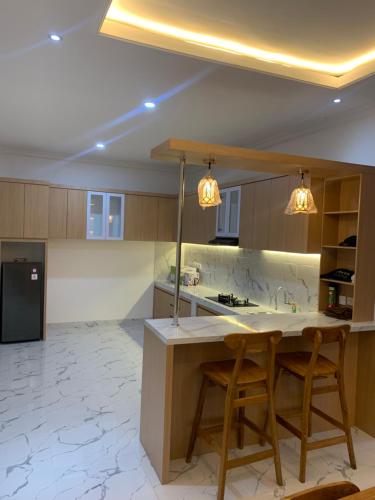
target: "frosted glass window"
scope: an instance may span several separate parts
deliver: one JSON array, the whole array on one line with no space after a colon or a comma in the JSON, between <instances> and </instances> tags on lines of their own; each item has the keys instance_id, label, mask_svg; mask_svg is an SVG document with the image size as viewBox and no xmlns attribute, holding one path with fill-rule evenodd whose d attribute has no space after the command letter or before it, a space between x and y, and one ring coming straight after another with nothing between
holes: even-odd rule
<instances>
[{"instance_id":1,"label":"frosted glass window","mask_svg":"<svg viewBox=\"0 0 375 500\"><path fill-rule=\"evenodd\" d=\"M118 196L113 196L109 195L109 203L108 226L108 236L111 238L121 238L122 226L123 219L122 218L122 198Z\"/></svg>"},{"instance_id":2,"label":"frosted glass window","mask_svg":"<svg viewBox=\"0 0 375 500\"><path fill-rule=\"evenodd\" d=\"M230 192L229 209L229 233L234 234L238 233L238 227L239 219L238 221L239 199L239 192L240 191L236 190Z\"/></svg>"},{"instance_id":3,"label":"frosted glass window","mask_svg":"<svg viewBox=\"0 0 375 500\"><path fill-rule=\"evenodd\" d=\"M103 238L104 236L103 232L104 226L104 198L103 194L97 194L91 193L89 204L90 211L89 212L89 223L88 234L90 238Z\"/></svg>"},{"instance_id":4,"label":"frosted glass window","mask_svg":"<svg viewBox=\"0 0 375 500\"><path fill-rule=\"evenodd\" d=\"M218 234L223 233L225 230L226 214L226 203L227 193L222 191L221 196L222 202L218 207L217 231Z\"/></svg>"}]
</instances>

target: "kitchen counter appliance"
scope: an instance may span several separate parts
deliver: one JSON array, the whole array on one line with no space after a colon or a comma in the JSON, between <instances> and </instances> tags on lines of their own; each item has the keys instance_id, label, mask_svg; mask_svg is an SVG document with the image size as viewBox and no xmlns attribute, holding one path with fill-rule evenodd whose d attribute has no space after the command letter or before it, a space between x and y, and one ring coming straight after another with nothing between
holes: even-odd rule
<instances>
[{"instance_id":1,"label":"kitchen counter appliance","mask_svg":"<svg viewBox=\"0 0 375 500\"><path fill-rule=\"evenodd\" d=\"M258 307L258 305L250 302L248 298L239 298L235 296L232 294L226 294L220 293L216 296L212 297L204 297L207 299L224 305L230 307Z\"/></svg>"}]
</instances>

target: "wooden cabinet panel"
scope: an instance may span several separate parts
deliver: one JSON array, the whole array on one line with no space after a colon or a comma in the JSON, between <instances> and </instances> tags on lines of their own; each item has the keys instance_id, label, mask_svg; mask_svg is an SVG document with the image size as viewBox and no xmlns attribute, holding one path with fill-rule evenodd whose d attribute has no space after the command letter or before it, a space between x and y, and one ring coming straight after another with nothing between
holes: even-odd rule
<instances>
[{"instance_id":1,"label":"wooden cabinet panel","mask_svg":"<svg viewBox=\"0 0 375 500\"><path fill-rule=\"evenodd\" d=\"M308 238L308 225L310 216L303 214L297 214L297 215L286 216L286 251L293 252L306 252L308 244L307 240ZM296 176L297 177L289 177L289 197L292 192L300 183L300 178Z\"/></svg>"},{"instance_id":2,"label":"wooden cabinet panel","mask_svg":"<svg viewBox=\"0 0 375 500\"><path fill-rule=\"evenodd\" d=\"M199 206L197 194L185 196L184 212L183 215L183 233L182 238L185 243L207 244L211 239L215 238L216 230L216 208L208 208L204 210Z\"/></svg>"},{"instance_id":3,"label":"wooden cabinet panel","mask_svg":"<svg viewBox=\"0 0 375 500\"><path fill-rule=\"evenodd\" d=\"M67 228L68 194L68 190L61 188L50 188L49 195L49 213L48 238L67 239Z\"/></svg>"},{"instance_id":4,"label":"wooden cabinet panel","mask_svg":"<svg viewBox=\"0 0 375 500\"><path fill-rule=\"evenodd\" d=\"M43 239L48 237L48 213L49 191L49 187L35 184L25 184L25 205L24 228L24 238L38 238Z\"/></svg>"},{"instance_id":5,"label":"wooden cabinet panel","mask_svg":"<svg viewBox=\"0 0 375 500\"><path fill-rule=\"evenodd\" d=\"M217 316L221 314L215 312L200 305L197 305L197 316Z\"/></svg>"},{"instance_id":6,"label":"wooden cabinet panel","mask_svg":"<svg viewBox=\"0 0 375 500\"><path fill-rule=\"evenodd\" d=\"M70 189L68 190L67 205L67 239L86 239L86 221L87 199L87 191Z\"/></svg>"},{"instance_id":7,"label":"wooden cabinet panel","mask_svg":"<svg viewBox=\"0 0 375 500\"><path fill-rule=\"evenodd\" d=\"M24 184L20 183L0 182L0 237L9 238L22 238L24 234L24 193L25 189Z\"/></svg>"},{"instance_id":8,"label":"wooden cabinet panel","mask_svg":"<svg viewBox=\"0 0 375 500\"><path fill-rule=\"evenodd\" d=\"M158 219L158 198L153 196L132 195L126 195L125 202L125 240L136 241L157 241Z\"/></svg>"},{"instance_id":9,"label":"wooden cabinet panel","mask_svg":"<svg viewBox=\"0 0 375 500\"><path fill-rule=\"evenodd\" d=\"M158 213L157 236L157 240L167 242L172 241L176 241L177 225L177 210L178 212L177 200L174 198L164 198L160 197L158 200Z\"/></svg>"},{"instance_id":10,"label":"wooden cabinet panel","mask_svg":"<svg viewBox=\"0 0 375 500\"><path fill-rule=\"evenodd\" d=\"M287 243L286 228L289 216L287 216L284 212L289 200L289 177L282 177L269 180L270 186L270 199L269 222L269 238L268 245L269 249L277 251L287 251Z\"/></svg>"},{"instance_id":11,"label":"wooden cabinet panel","mask_svg":"<svg viewBox=\"0 0 375 500\"><path fill-rule=\"evenodd\" d=\"M253 231L254 209L254 201L255 183L242 185L241 194L240 224L239 239L239 246L243 248L253 248Z\"/></svg>"},{"instance_id":12,"label":"wooden cabinet panel","mask_svg":"<svg viewBox=\"0 0 375 500\"><path fill-rule=\"evenodd\" d=\"M253 244L252 248L255 249L264 250L269 249L270 204L272 203L271 196L271 185L270 181L261 181L255 183L254 194L254 206L253 229Z\"/></svg>"},{"instance_id":13,"label":"wooden cabinet panel","mask_svg":"<svg viewBox=\"0 0 375 500\"><path fill-rule=\"evenodd\" d=\"M297 215L289 216L284 213L292 191L299 184L300 180L298 176L284 176L277 178L255 182L242 186L240 228L240 234L239 241L240 247L252 249L292 252L320 252L322 209L322 179L312 179L311 187L319 213L315 215Z\"/></svg>"},{"instance_id":14,"label":"wooden cabinet panel","mask_svg":"<svg viewBox=\"0 0 375 500\"><path fill-rule=\"evenodd\" d=\"M154 295L153 318L157 319L173 317L174 295L158 288L154 288ZM191 317L191 303L187 300L181 298L179 302L179 317Z\"/></svg>"}]
</instances>

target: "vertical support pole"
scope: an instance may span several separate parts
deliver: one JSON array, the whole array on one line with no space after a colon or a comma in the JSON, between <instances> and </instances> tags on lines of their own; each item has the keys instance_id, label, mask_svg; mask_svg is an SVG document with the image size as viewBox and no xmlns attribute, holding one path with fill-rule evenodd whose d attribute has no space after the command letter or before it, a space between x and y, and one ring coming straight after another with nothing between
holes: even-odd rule
<instances>
[{"instance_id":1,"label":"vertical support pole","mask_svg":"<svg viewBox=\"0 0 375 500\"><path fill-rule=\"evenodd\" d=\"M185 181L185 159L183 156L180 160L179 181L178 213L177 222L177 231L176 254L176 266L175 289L174 303L173 322L173 326L178 326L179 312L179 304L180 282L181 258L182 232L182 222L184 203Z\"/></svg>"}]
</instances>

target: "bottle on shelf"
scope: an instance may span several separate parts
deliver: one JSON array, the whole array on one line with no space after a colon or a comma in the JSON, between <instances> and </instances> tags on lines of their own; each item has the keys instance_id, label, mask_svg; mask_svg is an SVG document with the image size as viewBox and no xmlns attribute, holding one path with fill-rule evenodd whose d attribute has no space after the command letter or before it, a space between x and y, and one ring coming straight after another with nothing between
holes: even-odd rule
<instances>
[{"instance_id":1,"label":"bottle on shelf","mask_svg":"<svg viewBox=\"0 0 375 500\"><path fill-rule=\"evenodd\" d=\"M331 309L337 305L337 292L336 287L333 286L329 286L328 291L328 309Z\"/></svg>"}]
</instances>

